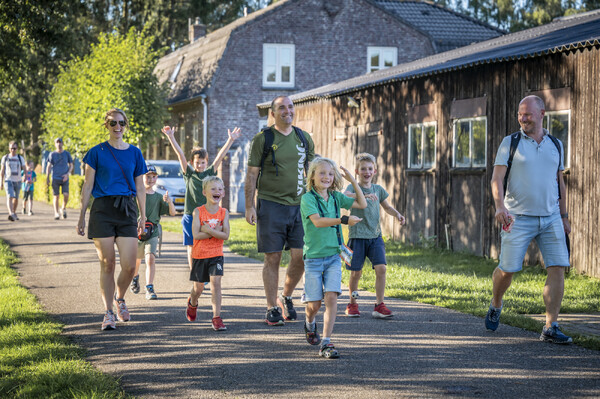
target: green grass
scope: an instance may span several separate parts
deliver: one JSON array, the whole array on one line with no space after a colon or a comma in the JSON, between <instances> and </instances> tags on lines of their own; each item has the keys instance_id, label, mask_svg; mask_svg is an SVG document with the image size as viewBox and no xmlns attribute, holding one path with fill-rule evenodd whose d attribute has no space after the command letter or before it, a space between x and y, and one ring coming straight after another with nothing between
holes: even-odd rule
<instances>
[{"instance_id":1,"label":"green grass","mask_svg":"<svg viewBox=\"0 0 600 399\"><path fill-rule=\"evenodd\" d=\"M486 314L491 297L492 284L491 275L498 262L465 253L452 252L439 249L413 246L386 240L386 251L388 264L386 284L386 296L398 298L445 307L482 317ZM524 315L540 314L545 312L542 293L547 273L540 266L530 266L515 275L512 285L505 295L502 323L538 332L542 329L542 323ZM564 297L560 313L585 313L600 312L600 280L576 274L573 269L566 277ZM242 255L261 260L263 255L257 253L255 227L248 225L244 218L232 218L230 239L226 242L231 250ZM590 337L566 330L579 345L600 351L600 337ZM359 284L359 289L374 292L375 273L367 263ZM344 283L348 284L349 272L344 269L343 278ZM290 257L284 252L283 266L287 266Z\"/></svg>"},{"instance_id":2,"label":"green grass","mask_svg":"<svg viewBox=\"0 0 600 399\"><path fill-rule=\"evenodd\" d=\"M4 242L0 240L0 397L23 398L122 398L128 397L121 389L115 379L100 372L83 359L84 351L71 343L67 338L61 335L62 325L50 319L42 310L35 297L19 284L15 271L10 266L18 262L17 257Z\"/></svg>"}]
</instances>

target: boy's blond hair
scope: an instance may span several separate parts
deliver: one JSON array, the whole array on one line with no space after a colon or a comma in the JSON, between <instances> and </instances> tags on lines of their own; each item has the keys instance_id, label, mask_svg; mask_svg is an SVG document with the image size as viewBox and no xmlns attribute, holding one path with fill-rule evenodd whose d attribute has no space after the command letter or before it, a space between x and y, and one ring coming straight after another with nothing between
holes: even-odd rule
<instances>
[{"instance_id":1,"label":"boy's blond hair","mask_svg":"<svg viewBox=\"0 0 600 399\"><path fill-rule=\"evenodd\" d=\"M355 156L356 166L356 168L358 168L361 162L371 162L375 167L377 166L376 161L376 159L372 154L364 152L366 153L360 153Z\"/></svg>"},{"instance_id":2,"label":"boy's blond hair","mask_svg":"<svg viewBox=\"0 0 600 399\"><path fill-rule=\"evenodd\" d=\"M332 168L334 172L334 180L333 184L329 187L328 191L338 191L342 190L343 186L343 179L335 162L328 158L322 157L318 157L313 159L309 167L307 175L307 191L311 191L314 186L313 179L316 172L317 167L323 164L329 164Z\"/></svg>"},{"instance_id":3,"label":"boy's blond hair","mask_svg":"<svg viewBox=\"0 0 600 399\"><path fill-rule=\"evenodd\" d=\"M214 182L218 182L222 184L224 187L224 183L222 179L217 176L206 176L202 181L202 189L205 190L208 186L210 184Z\"/></svg>"}]
</instances>

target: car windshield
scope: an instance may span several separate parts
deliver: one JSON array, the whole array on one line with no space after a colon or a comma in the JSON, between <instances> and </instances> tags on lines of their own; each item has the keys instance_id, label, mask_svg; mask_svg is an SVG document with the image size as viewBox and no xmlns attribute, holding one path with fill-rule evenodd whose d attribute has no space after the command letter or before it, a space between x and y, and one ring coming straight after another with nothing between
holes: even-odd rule
<instances>
[{"instance_id":1,"label":"car windshield","mask_svg":"<svg viewBox=\"0 0 600 399\"><path fill-rule=\"evenodd\" d=\"M166 165L155 165L159 177L164 178L175 178L179 177L179 178L183 177L181 170L180 165L176 164L168 164Z\"/></svg>"}]
</instances>

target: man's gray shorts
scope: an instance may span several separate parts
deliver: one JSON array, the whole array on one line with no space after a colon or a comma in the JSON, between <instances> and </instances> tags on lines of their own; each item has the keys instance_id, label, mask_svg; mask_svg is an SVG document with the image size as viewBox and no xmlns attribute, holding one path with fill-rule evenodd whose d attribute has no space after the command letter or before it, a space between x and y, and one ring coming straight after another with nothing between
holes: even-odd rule
<instances>
[{"instance_id":1,"label":"man's gray shorts","mask_svg":"<svg viewBox=\"0 0 600 399\"><path fill-rule=\"evenodd\" d=\"M303 238L304 234L301 217L300 206L285 205L262 199L258 199L257 220L257 242L258 252L265 253L281 252L283 249L288 250L291 248L302 249L304 245Z\"/></svg>"}]
</instances>

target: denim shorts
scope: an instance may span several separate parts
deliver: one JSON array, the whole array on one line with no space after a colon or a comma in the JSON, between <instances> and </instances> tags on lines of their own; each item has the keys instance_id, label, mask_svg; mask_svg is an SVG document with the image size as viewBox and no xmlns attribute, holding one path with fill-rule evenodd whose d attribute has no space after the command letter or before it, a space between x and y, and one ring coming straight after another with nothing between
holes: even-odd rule
<instances>
[{"instance_id":1,"label":"denim shorts","mask_svg":"<svg viewBox=\"0 0 600 399\"><path fill-rule=\"evenodd\" d=\"M6 195L10 198L18 198L21 188L21 182L16 182L8 180L5 180L5 185Z\"/></svg>"},{"instance_id":2,"label":"denim shorts","mask_svg":"<svg viewBox=\"0 0 600 399\"><path fill-rule=\"evenodd\" d=\"M570 266L563 224L559 212L553 215L540 217L520 215L516 215L510 232L501 231L501 246L500 261L498 266L502 271L511 273L522 270L523 261L528 247L532 239L535 239L540 250L546 267L551 266L557 266L568 267Z\"/></svg>"},{"instance_id":3,"label":"denim shorts","mask_svg":"<svg viewBox=\"0 0 600 399\"><path fill-rule=\"evenodd\" d=\"M157 236L149 239L150 240L142 241L138 240L137 259L144 259L146 255L151 254L156 257L157 255L159 237Z\"/></svg>"},{"instance_id":4,"label":"denim shorts","mask_svg":"<svg viewBox=\"0 0 600 399\"><path fill-rule=\"evenodd\" d=\"M324 296L324 292L335 292L341 295L341 281L342 277L341 262L341 257L338 254L327 257L321 258L304 259L305 274L304 279L304 290L306 301L318 301L322 300Z\"/></svg>"},{"instance_id":5,"label":"denim shorts","mask_svg":"<svg viewBox=\"0 0 600 399\"><path fill-rule=\"evenodd\" d=\"M194 245L193 244L193 236L192 231L193 215L189 214L184 214L181 219L181 223L183 227L183 245L190 246Z\"/></svg>"},{"instance_id":6,"label":"denim shorts","mask_svg":"<svg viewBox=\"0 0 600 399\"><path fill-rule=\"evenodd\" d=\"M263 253L269 253L280 252L291 248L302 249L304 245L304 233L299 205L285 205L263 199L258 199L257 214L257 229L256 227L258 252Z\"/></svg>"},{"instance_id":7,"label":"denim shorts","mask_svg":"<svg viewBox=\"0 0 600 399\"><path fill-rule=\"evenodd\" d=\"M353 252L352 261L350 266L346 265L347 270L357 271L362 270L366 257L371 261L372 266L379 265L387 265L385 253L385 245L381 236L374 239L350 239L348 242L348 246Z\"/></svg>"}]
</instances>

